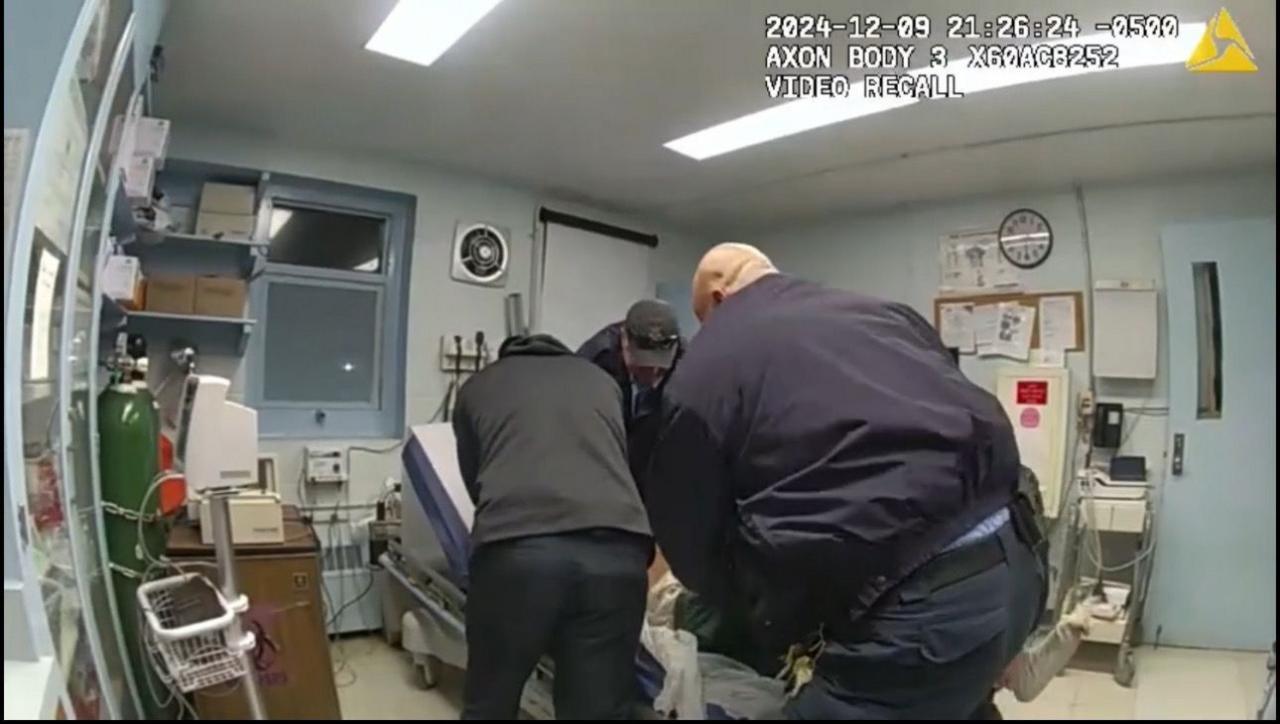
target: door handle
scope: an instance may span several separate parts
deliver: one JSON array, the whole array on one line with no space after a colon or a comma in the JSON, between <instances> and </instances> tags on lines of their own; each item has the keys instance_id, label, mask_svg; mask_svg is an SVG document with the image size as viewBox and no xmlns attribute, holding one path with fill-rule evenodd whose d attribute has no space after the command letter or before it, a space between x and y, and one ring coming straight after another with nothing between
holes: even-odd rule
<instances>
[{"instance_id":1,"label":"door handle","mask_svg":"<svg viewBox=\"0 0 1280 724\"><path fill-rule=\"evenodd\" d=\"M1173 454L1172 458L1171 471L1173 475L1178 476L1183 475L1184 461L1185 433L1175 433L1174 437Z\"/></svg>"}]
</instances>

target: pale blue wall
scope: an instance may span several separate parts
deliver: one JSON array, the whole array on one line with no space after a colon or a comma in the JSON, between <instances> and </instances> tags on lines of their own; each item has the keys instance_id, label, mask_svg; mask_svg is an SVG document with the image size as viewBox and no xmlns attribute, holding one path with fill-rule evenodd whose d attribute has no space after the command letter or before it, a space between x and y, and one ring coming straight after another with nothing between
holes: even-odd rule
<instances>
[{"instance_id":1,"label":"pale blue wall","mask_svg":"<svg viewBox=\"0 0 1280 724\"><path fill-rule=\"evenodd\" d=\"M86 0L5 0L3 5L4 43L4 128L27 128L30 133L26 159L29 163L35 130L43 117L52 88L54 77L73 29ZM6 306L13 239L6 237L4 262Z\"/></svg>"},{"instance_id":2,"label":"pale blue wall","mask_svg":"<svg viewBox=\"0 0 1280 724\"><path fill-rule=\"evenodd\" d=\"M43 115L57 69L73 27L86 0L4 0L4 119L6 128L19 127L33 128Z\"/></svg>"},{"instance_id":3,"label":"pale blue wall","mask_svg":"<svg viewBox=\"0 0 1280 724\"><path fill-rule=\"evenodd\" d=\"M690 281L681 279L672 281L659 281L656 286L656 296L672 305L675 311L680 326L681 334L686 338L690 338L696 333L700 326L692 311L692 298Z\"/></svg>"}]
</instances>

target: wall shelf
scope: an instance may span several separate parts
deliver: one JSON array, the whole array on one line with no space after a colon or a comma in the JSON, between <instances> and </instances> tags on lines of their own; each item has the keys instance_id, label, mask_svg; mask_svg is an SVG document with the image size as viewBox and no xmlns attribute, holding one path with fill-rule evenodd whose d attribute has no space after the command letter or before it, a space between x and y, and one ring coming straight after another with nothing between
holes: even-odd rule
<instances>
[{"instance_id":1,"label":"wall shelf","mask_svg":"<svg viewBox=\"0 0 1280 724\"><path fill-rule=\"evenodd\" d=\"M155 332L167 333L169 337L188 335L194 337L209 334L231 332L235 333L235 346L237 354L243 354L250 334L257 321L251 318L242 318L187 314L180 314L146 311L130 311L127 316L127 327L145 334L146 329ZM176 329L181 329L181 334L173 334Z\"/></svg>"},{"instance_id":2,"label":"wall shelf","mask_svg":"<svg viewBox=\"0 0 1280 724\"><path fill-rule=\"evenodd\" d=\"M200 270L224 274L233 273L244 278L251 277L259 268L267 247L265 243L249 240L227 239L186 233L149 230L138 231L137 241L126 247L126 252L136 256L141 260L147 273L178 273Z\"/></svg>"},{"instance_id":3,"label":"wall shelf","mask_svg":"<svg viewBox=\"0 0 1280 724\"><path fill-rule=\"evenodd\" d=\"M184 314L148 311L131 311L127 313L131 322L136 319L149 319L220 324L241 324L251 326L257 322L253 318L231 317L226 317L207 315Z\"/></svg>"},{"instance_id":4,"label":"wall shelf","mask_svg":"<svg viewBox=\"0 0 1280 724\"><path fill-rule=\"evenodd\" d=\"M268 245L264 242L231 238L226 238L180 232L141 229L140 234L140 240L147 244L155 244L167 241L194 244L209 244L226 245L251 249L261 249Z\"/></svg>"}]
</instances>

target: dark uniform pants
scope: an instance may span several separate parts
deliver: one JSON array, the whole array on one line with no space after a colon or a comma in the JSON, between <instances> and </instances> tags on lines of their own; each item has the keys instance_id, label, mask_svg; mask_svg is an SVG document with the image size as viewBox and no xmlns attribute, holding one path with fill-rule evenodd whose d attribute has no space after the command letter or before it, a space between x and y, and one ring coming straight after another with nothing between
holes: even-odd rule
<instances>
[{"instance_id":1,"label":"dark uniform pants","mask_svg":"<svg viewBox=\"0 0 1280 724\"><path fill-rule=\"evenodd\" d=\"M468 657L464 696L463 719L515 719L522 689L540 659L549 654L555 663L554 704L558 719L628 719L637 696L635 662L646 597L648 559L652 546L647 538L617 531L597 530L574 533L523 538L483 545L472 553L466 617Z\"/></svg>"},{"instance_id":2,"label":"dark uniform pants","mask_svg":"<svg viewBox=\"0 0 1280 724\"><path fill-rule=\"evenodd\" d=\"M994 535L959 550L939 555L893 590L866 615L847 627L828 627L826 647L818 659L814 678L789 705L788 716L795 719L969 719L989 702L994 683L1033 630L1044 604L1045 580L1040 560L1019 537L1012 524L1006 524Z\"/></svg>"}]
</instances>

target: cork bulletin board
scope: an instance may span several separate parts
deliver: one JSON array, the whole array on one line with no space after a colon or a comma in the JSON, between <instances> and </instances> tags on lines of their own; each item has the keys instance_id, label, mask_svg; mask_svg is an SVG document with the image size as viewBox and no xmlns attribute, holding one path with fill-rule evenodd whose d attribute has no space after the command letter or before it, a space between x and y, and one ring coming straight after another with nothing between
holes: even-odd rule
<instances>
[{"instance_id":1,"label":"cork bulletin board","mask_svg":"<svg viewBox=\"0 0 1280 724\"><path fill-rule=\"evenodd\" d=\"M1084 351L1085 345L1084 294L1079 291L1052 291L1048 292L1017 292L951 296L935 298L933 305L933 321L936 329L941 327L941 306L949 304L972 304L976 306L997 304L1005 302L1011 302L1037 309L1037 318L1032 333L1031 348L1035 349L1040 347L1040 332L1039 303L1042 298L1070 297L1074 300L1075 316L1075 339L1073 345L1063 351Z\"/></svg>"}]
</instances>

